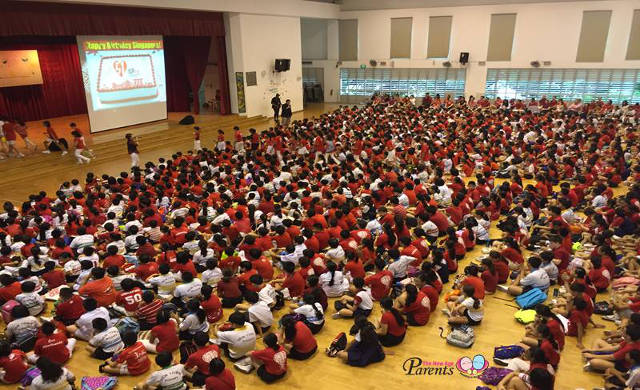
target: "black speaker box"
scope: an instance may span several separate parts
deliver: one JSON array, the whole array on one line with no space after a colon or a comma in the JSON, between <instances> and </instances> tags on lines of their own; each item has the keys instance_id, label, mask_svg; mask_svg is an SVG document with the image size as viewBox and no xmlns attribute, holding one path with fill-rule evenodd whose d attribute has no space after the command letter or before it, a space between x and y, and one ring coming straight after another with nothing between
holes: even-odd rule
<instances>
[{"instance_id":1,"label":"black speaker box","mask_svg":"<svg viewBox=\"0 0 640 390\"><path fill-rule=\"evenodd\" d=\"M461 64L465 64L469 62L469 53L467 52L461 52L460 55L459 61Z\"/></svg>"},{"instance_id":2,"label":"black speaker box","mask_svg":"<svg viewBox=\"0 0 640 390\"><path fill-rule=\"evenodd\" d=\"M180 126L181 125L191 125L195 123L195 120L193 116L192 115L188 115L179 121Z\"/></svg>"}]
</instances>

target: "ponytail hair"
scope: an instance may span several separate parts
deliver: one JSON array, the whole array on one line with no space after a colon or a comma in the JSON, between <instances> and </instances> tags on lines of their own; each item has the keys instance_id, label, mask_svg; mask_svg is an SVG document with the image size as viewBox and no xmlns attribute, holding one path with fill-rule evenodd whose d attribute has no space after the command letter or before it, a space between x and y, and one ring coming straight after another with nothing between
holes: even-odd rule
<instances>
[{"instance_id":1,"label":"ponytail hair","mask_svg":"<svg viewBox=\"0 0 640 390\"><path fill-rule=\"evenodd\" d=\"M544 339L548 340L551 343L555 350L559 349L558 345L549 328L546 324L542 324L537 327L537 331L540 336ZM538 344L540 346L542 342L542 340L540 340Z\"/></svg>"},{"instance_id":2,"label":"ponytail hair","mask_svg":"<svg viewBox=\"0 0 640 390\"><path fill-rule=\"evenodd\" d=\"M406 284L405 290L407 295L405 303L406 307L407 306L414 303L416 300L418 291L416 286L412 284L408 284L407 286Z\"/></svg>"},{"instance_id":3,"label":"ponytail hair","mask_svg":"<svg viewBox=\"0 0 640 390\"><path fill-rule=\"evenodd\" d=\"M550 308L546 305L542 304L538 304L535 308L537 315L539 315L545 318L549 318L553 319L559 323L562 330L564 331L566 330L563 323L556 314L552 312Z\"/></svg>"},{"instance_id":4,"label":"ponytail hair","mask_svg":"<svg viewBox=\"0 0 640 390\"><path fill-rule=\"evenodd\" d=\"M337 267L336 263L330 260L326 263L326 267L331 274L331 278L329 282L329 286L333 286L335 282L334 280L335 276L335 273L337 269Z\"/></svg>"},{"instance_id":5,"label":"ponytail hair","mask_svg":"<svg viewBox=\"0 0 640 390\"><path fill-rule=\"evenodd\" d=\"M285 340L290 342L294 340L297 333L296 326L295 328L296 320L291 316L287 315L282 318L282 325L284 332Z\"/></svg>"},{"instance_id":6,"label":"ponytail hair","mask_svg":"<svg viewBox=\"0 0 640 390\"><path fill-rule=\"evenodd\" d=\"M318 309L315 297L311 294L305 294L303 298L303 302L310 305L313 309L317 318L319 319L323 319L325 317L324 316L323 312Z\"/></svg>"},{"instance_id":7,"label":"ponytail hair","mask_svg":"<svg viewBox=\"0 0 640 390\"><path fill-rule=\"evenodd\" d=\"M468 297L472 298L474 301L473 308L477 310L480 306L480 300L474 296L475 292L475 288L473 285L467 284L463 286L463 293Z\"/></svg>"}]
</instances>

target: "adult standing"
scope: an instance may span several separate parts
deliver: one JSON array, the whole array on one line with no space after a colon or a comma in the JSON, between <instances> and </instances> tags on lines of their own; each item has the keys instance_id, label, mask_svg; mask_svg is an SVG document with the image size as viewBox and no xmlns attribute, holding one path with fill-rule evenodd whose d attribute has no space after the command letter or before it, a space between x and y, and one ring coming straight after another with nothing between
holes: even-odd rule
<instances>
[{"instance_id":1,"label":"adult standing","mask_svg":"<svg viewBox=\"0 0 640 390\"><path fill-rule=\"evenodd\" d=\"M286 128L289 126L292 115L291 103L290 99L287 99L282 107L281 112L282 122L282 126Z\"/></svg>"},{"instance_id":2,"label":"adult standing","mask_svg":"<svg viewBox=\"0 0 640 390\"><path fill-rule=\"evenodd\" d=\"M133 137L132 133L127 133L125 137L126 137L127 143L127 150L131 158L131 166L132 168L137 167L135 168L139 167L139 157L138 144L137 139Z\"/></svg>"},{"instance_id":3,"label":"adult standing","mask_svg":"<svg viewBox=\"0 0 640 390\"><path fill-rule=\"evenodd\" d=\"M25 156L16 149L16 141L17 137L15 129L15 123L11 119L7 119L4 123L2 127L3 131L8 147L8 153L9 155L13 154L17 157L21 157Z\"/></svg>"},{"instance_id":4,"label":"adult standing","mask_svg":"<svg viewBox=\"0 0 640 390\"><path fill-rule=\"evenodd\" d=\"M274 112L274 121L279 124L279 115L280 109L282 105L280 98L280 96L277 92L276 94L271 100L271 105Z\"/></svg>"}]
</instances>

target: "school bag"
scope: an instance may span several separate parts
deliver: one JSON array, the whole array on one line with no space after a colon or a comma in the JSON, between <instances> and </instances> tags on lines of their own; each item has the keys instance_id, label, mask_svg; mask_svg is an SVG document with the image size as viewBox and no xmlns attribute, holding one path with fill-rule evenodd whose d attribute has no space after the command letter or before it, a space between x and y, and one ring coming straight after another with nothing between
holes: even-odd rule
<instances>
[{"instance_id":1,"label":"school bag","mask_svg":"<svg viewBox=\"0 0 640 390\"><path fill-rule=\"evenodd\" d=\"M494 358L503 359L510 359L518 357L522 355L524 351L523 347L516 345L508 345L506 346L500 346L494 348Z\"/></svg>"},{"instance_id":2,"label":"school bag","mask_svg":"<svg viewBox=\"0 0 640 390\"><path fill-rule=\"evenodd\" d=\"M479 378L483 383L493 386L497 386L503 378L507 375L513 371L505 368L497 367L492 367L487 368L481 375Z\"/></svg>"},{"instance_id":3,"label":"school bag","mask_svg":"<svg viewBox=\"0 0 640 390\"><path fill-rule=\"evenodd\" d=\"M81 386L80 390L111 390L116 386L117 382L117 378L108 376L101 376L97 377L83 377L81 381Z\"/></svg>"},{"instance_id":4,"label":"school bag","mask_svg":"<svg viewBox=\"0 0 640 390\"><path fill-rule=\"evenodd\" d=\"M638 285L640 284L640 280L636 278L627 276L628 277L622 277L617 279L613 281L612 285L613 289L621 289L631 285Z\"/></svg>"},{"instance_id":5,"label":"school bag","mask_svg":"<svg viewBox=\"0 0 640 390\"><path fill-rule=\"evenodd\" d=\"M537 288L533 288L533 289L526 292L516 297L516 304L523 309L527 309L535 307L538 304L545 302L547 296L541 289Z\"/></svg>"},{"instance_id":6,"label":"school bag","mask_svg":"<svg viewBox=\"0 0 640 390\"><path fill-rule=\"evenodd\" d=\"M332 357L337 355L337 353L345 349L347 345L347 338L345 333L344 332L340 332L333 340L330 345L327 349L327 354Z\"/></svg>"},{"instance_id":7,"label":"school bag","mask_svg":"<svg viewBox=\"0 0 640 390\"><path fill-rule=\"evenodd\" d=\"M614 308L606 301L599 301L601 302L596 302L594 305L594 312L595 314L604 315L612 315L614 312Z\"/></svg>"},{"instance_id":8,"label":"school bag","mask_svg":"<svg viewBox=\"0 0 640 390\"><path fill-rule=\"evenodd\" d=\"M41 370L36 367L32 367L28 369L27 370L24 375L20 382L22 386L29 386L35 378L41 374Z\"/></svg>"},{"instance_id":9,"label":"school bag","mask_svg":"<svg viewBox=\"0 0 640 390\"><path fill-rule=\"evenodd\" d=\"M444 329L441 327L439 327L440 331L440 337L445 338L447 343L461 348L470 348L475 341L475 335L474 331L472 327L468 325L460 325L453 328L447 336L443 336Z\"/></svg>"},{"instance_id":10,"label":"school bag","mask_svg":"<svg viewBox=\"0 0 640 390\"><path fill-rule=\"evenodd\" d=\"M118 330L122 338L127 333L132 332L137 334L140 330L140 327L137 321L129 317L124 317L119 319L115 326Z\"/></svg>"},{"instance_id":11,"label":"school bag","mask_svg":"<svg viewBox=\"0 0 640 390\"><path fill-rule=\"evenodd\" d=\"M10 300L8 301L2 305L1 310L2 317L6 325L13 320L11 313L12 309L16 306L20 305L20 303L14 300Z\"/></svg>"},{"instance_id":12,"label":"school bag","mask_svg":"<svg viewBox=\"0 0 640 390\"><path fill-rule=\"evenodd\" d=\"M519 322L523 324L527 324L531 323L535 321L536 313L536 311L532 309L528 309L526 310L519 310L515 313L514 314L514 318Z\"/></svg>"}]
</instances>

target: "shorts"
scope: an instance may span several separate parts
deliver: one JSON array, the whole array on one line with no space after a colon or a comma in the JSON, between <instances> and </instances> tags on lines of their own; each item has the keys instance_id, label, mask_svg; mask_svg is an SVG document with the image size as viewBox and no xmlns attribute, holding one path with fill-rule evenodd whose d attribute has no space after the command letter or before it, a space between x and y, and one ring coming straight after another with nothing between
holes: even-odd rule
<instances>
[{"instance_id":1,"label":"shorts","mask_svg":"<svg viewBox=\"0 0 640 390\"><path fill-rule=\"evenodd\" d=\"M272 374L267 372L265 366L263 365L259 367L257 371L257 375L266 383L270 383L274 382L279 379L283 378L286 374L286 370L284 373L277 375Z\"/></svg>"},{"instance_id":2,"label":"shorts","mask_svg":"<svg viewBox=\"0 0 640 390\"><path fill-rule=\"evenodd\" d=\"M7 140L7 144L10 145L15 145L16 143L16 141L14 140Z\"/></svg>"},{"instance_id":3,"label":"shorts","mask_svg":"<svg viewBox=\"0 0 640 390\"><path fill-rule=\"evenodd\" d=\"M91 357L101 360L106 360L111 358L115 354L112 352L105 352L101 347L97 347Z\"/></svg>"},{"instance_id":4,"label":"shorts","mask_svg":"<svg viewBox=\"0 0 640 390\"><path fill-rule=\"evenodd\" d=\"M288 355L288 358L296 360L305 360L313 356L317 350L317 346L310 351L305 353L300 352L295 349L295 347L292 348Z\"/></svg>"},{"instance_id":5,"label":"shorts","mask_svg":"<svg viewBox=\"0 0 640 390\"><path fill-rule=\"evenodd\" d=\"M398 345L404 340L406 333L403 334L399 336L395 336L388 333L386 335L382 336L379 337L379 340L382 346L386 347L390 347Z\"/></svg>"},{"instance_id":6,"label":"shorts","mask_svg":"<svg viewBox=\"0 0 640 390\"><path fill-rule=\"evenodd\" d=\"M467 308L464 313L465 318L467 318L468 324L474 326L479 325L481 322L481 320L475 320L471 318L469 314L469 310Z\"/></svg>"},{"instance_id":7,"label":"shorts","mask_svg":"<svg viewBox=\"0 0 640 390\"><path fill-rule=\"evenodd\" d=\"M357 308L353 313L354 318L360 316L368 317L370 315L372 310L367 310L359 308Z\"/></svg>"}]
</instances>

